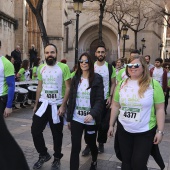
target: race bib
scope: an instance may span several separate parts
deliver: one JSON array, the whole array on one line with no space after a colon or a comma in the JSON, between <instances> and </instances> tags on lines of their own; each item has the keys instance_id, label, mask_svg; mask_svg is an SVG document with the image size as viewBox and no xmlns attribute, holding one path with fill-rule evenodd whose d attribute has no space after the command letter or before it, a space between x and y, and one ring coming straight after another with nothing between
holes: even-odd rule
<instances>
[{"instance_id":1,"label":"race bib","mask_svg":"<svg viewBox=\"0 0 170 170\"><path fill-rule=\"evenodd\" d=\"M87 116L90 112L90 108L84 107L76 107L76 114L79 116L83 116L83 117Z\"/></svg>"},{"instance_id":2,"label":"race bib","mask_svg":"<svg viewBox=\"0 0 170 170\"><path fill-rule=\"evenodd\" d=\"M49 99L57 99L58 97L58 90L51 91L47 90L49 91L45 90L46 97Z\"/></svg>"},{"instance_id":3,"label":"race bib","mask_svg":"<svg viewBox=\"0 0 170 170\"><path fill-rule=\"evenodd\" d=\"M125 120L131 122L140 122L140 115L141 109L139 108L125 107L123 107L119 110L120 112L119 118L122 120Z\"/></svg>"}]
</instances>

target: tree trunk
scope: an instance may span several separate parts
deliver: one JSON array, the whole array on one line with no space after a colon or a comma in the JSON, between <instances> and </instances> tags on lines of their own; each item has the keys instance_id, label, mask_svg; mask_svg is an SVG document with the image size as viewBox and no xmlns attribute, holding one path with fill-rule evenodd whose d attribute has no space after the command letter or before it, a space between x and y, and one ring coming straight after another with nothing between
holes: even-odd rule
<instances>
[{"instance_id":1,"label":"tree trunk","mask_svg":"<svg viewBox=\"0 0 170 170\"><path fill-rule=\"evenodd\" d=\"M49 41L46 30L43 20L42 16L39 12L35 14L37 22L39 27L42 40L44 48L48 43L49 45Z\"/></svg>"},{"instance_id":2,"label":"tree trunk","mask_svg":"<svg viewBox=\"0 0 170 170\"><path fill-rule=\"evenodd\" d=\"M39 26L41 37L43 44L44 48L48 43L49 45L49 38L48 38L45 26L43 20L41 13L42 7L44 0L39 0L37 3L37 7L35 8L30 0L26 0L26 1L28 4L31 10L35 16L37 21L38 26Z\"/></svg>"},{"instance_id":3,"label":"tree trunk","mask_svg":"<svg viewBox=\"0 0 170 170\"><path fill-rule=\"evenodd\" d=\"M103 18L104 8L101 2L100 6L100 10L99 23L99 44L102 44L103 43L102 38L102 24Z\"/></svg>"},{"instance_id":4,"label":"tree trunk","mask_svg":"<svg viewBox=\"0 0 170 170\"><path fill-rule=\"evenodd\" d=\"M134 30L135 42L135 49L138 49L137 44L137 33L139 32L135 31Z\"/></svg>"}]
</instances>

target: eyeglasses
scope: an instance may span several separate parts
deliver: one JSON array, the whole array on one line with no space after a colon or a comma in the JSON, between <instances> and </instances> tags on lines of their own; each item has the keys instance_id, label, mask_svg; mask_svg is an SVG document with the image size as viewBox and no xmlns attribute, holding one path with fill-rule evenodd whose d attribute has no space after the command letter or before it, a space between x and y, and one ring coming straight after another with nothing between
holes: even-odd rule
<instances>
[{"instance_id":1,"label":"eyeglasses","mask_svg":"<svg viewBox=\"0 0 170 170\"><path fill-rule=\"evenodd\" d=\"M137 63L133 64L127 64L127 67L130 68L134 67L135 68L139 68L141 64Z\"/></svg>"},{"instance_id":2,"label":"eyeglasses","mask_svg":"<svg viewBox=\"0 0 170 170\"><path fill-rule=\"evenodd\" d=\"M99 53L103 54L106 52L104 51L97 51L98 54L101 54Z\"/></svg>"},{"instance_id":3,"label":"eyeglasses","mask_svg":"<svg viewBox=\"0 0 170 170\"><path fill-rule=\"evenodd\" d=\"M169 66L164 67L169 69Z\"/></svg>"},{"instance_id":4,"label":"eyeglasses","mask_svg":"<svg viewBox=\"0 0 170 170\"><path fill-rule=\"evenodd\" d=\"M81 60L80 58L79 63L83 63L83 62L87 64L89 63L88 59L86 60Z\"/></svg>"}]
</instances>

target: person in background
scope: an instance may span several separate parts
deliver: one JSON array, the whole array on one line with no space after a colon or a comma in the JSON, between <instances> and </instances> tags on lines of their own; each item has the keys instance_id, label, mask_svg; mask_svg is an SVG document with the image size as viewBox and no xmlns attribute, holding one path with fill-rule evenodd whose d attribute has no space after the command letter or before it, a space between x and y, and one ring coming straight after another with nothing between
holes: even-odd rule
<instances>
[{"instance_id":1,"label":"person in background","mask_svg":"<svg viewBox=\"0 0 170 170\"><path fill-rule=\"evenodd\" d=\"M34 44L32 44L31 47L31 49L29 49L30 65L30 68L32 68L33 63L34 65L34 61L37 57L37 53L38 55L37 49L36 49Z\"/></svg>"},{"instance_id":2,"label":"person in background","mask_svg":"<svg viewBox=\"0 0 170 170\"><path fill-rule=\"evenodd\" d=\"M70 85L71 79L69 67L67 65L57 61L57 47L53 44L49 44L45 47L44 52L45 56L46 64L40 65L38 71L38 85L36 93L36 100L35 105L33 111L34 112L32 125L31 127L31 131L35 148L39 154L39 158L37 162L33 165L33 169L40 169L42 165L46 162L51 159L51 155L47 152L47 148L44 140L43 133L48 121L49 123L52 134L54 147L53 146L54 152L54 160L51 167L52 170L58 170L60 167L60 161L63 156L62 152L61 154L62 147L64 115L66 111L67 102L69 94L70 89Z\"/></svg>"},{"instance_id":3,"label":"person in background","mask_svg":"<svg viewBox=\"0 0 170 170\"><path fill-rule=\"evenodd\" d=\"M147 170L147 164L148 160L153 144L158 145L162 140L164 132L164 123L165 119L164 106L164 94L162 89L159 83L153 79L150 78L149 73L148 67L145 61L144 57L138 55L130 57L126 68L126 73L129 77L125 80L122 80L116 87L112 104L110 123L108 134L109 137L113 136L114 126L118 116L117 130L120 150L122 158L122 170Z\"/></svg>"},{"instance_id":4,"label":"person in background","mask_svg":"<svg viewBox=\"0 0 170 170\"><path fill-rule=\"evenodd\" d=\"M150 71L150 76L154 78L154 79L158 81L163 89L163 90L166 95L167 87L167 72L162 66L163 62L162 58L158 58L156 59L155 60L155 67L153 67Z\"/></svg>"},{"instance_id":5,"label":"person in background","mask_svg":"<svg viewBox=\"0 0 170 170\"><path fill-rule=\"evenodd\" d=\"M13 64L5 57L4 56L0 56L0 158L1 170L29 170L26 160L22 151L10 133L5 123L4 116L5 118L7 117L11 114L12 110L12 105L14 94L15 87L14 68Z\"/></svg>"},{"instance_id":6,"label":"person in background","mask_svg":"<svg viewBox=\"0 0 170 170\"><path fill-rule=\"evenodd\" d=\"M34 65L32 71L32 80L37 80L38 78L38 69L40 62L40 58L35 58L34 63Z\"/></svg>"},{"instance_id":7,"label":"person in background","mask_svg":"<svg viewBox=\"0 0 170 170\"><path fill-rule=\"evenodd\" d=\"M71 74L71 78L73 78L75 76L78 66L76 63L73 68L73 72Z\"/></svg>"},{"instance_id":8,"label":"person in background","mask_svg":"<svg viewBox=\"0 0 170 170\"><path fill-rule=\"evenodd\" d=\"M97 166L97 161L98 149L96 143L97 129L97 125L100 124L101 118L101 111L103 107L104 99L104 90L102 77L98 74L94 72L94 65L93 61L91 57L88 53L83 53L80 57L78 61L78 68L72 80L71 87L69 98L67 115L68 127L71 131L71 139L72 145L70 161L70 170L79 170L79 155L81 148L81 139L84 130L86 137L86 141L90 149L92 156L92 161L91 165L90 170L96 170Z\"/></svg>"},{"instance_id":9,"label":"person in background","mask_svg":"<svg viewBox=\"0 0 170 170\"><path fill-rule=\"evenodd\" d=\"M30 79L29 65L29 61L27 60L23 60L21 67L18 73L17 74L17 78L19 78L19 81L29 81Z\"/></svg>"},{"instance_id":10,"label":"person in background","mask_svg":"<svg viewBox=\"0 0 170 170\"><path fill-rule=\"evenodd\" d=\"M154 65L150 64L150 55L146 55L145 58L145 60L148 66L148 68L150 71L153 67L154 69Z\"/></svg>"},{"instance_id":11,"label":"person in background","mask_svg":"<svg viewBox=\"0 0 170 170\"><path fill-rule=\"evenodd\" d=\"M59 62L66 64L67 64L67 60L65 59L63 59Z\"/></svg>"},{"instance_id":12,"label":"person in background","mask_svg":"<svg viewBox=\"0 0 170 170\"><path fill-rule=\"evenodd\" d=\"M15 73L18 73L19 70L22 62L21 57L21 52L20 47L21 46L17 45L14 51L11 52L11 56L13 57L15 61L14 62Z\"/></svg>"},{"instance_id":13,"label":"person in background","mask_svg":"<svg viewBox=\"0 0 170 170\"><path fill-rule=\"evenodd\" d=\"M4 56L14 65L15 59L14 61L14 57L8 55Z\"/></svg>"},{"instance_id":14,"label":"person in background","mask_svg":"<svg viewBox=\"0 0 170 170\"><path fill-rule=\"evenodd\" d=\"M23 60L21 67L18 73L17 72L17 77L19 80L20 81L29 81L30 79L29 63L29 60ZM26 108L26 106L24 105L30 106L30 105L27 100L24 104L22 103L20 103L20 107L22 108ZM25 84L19 85L21 88L27 89L27 85Z\"/></svg>"},{"instance_id":15,"label":"person in background","mask_svg":"<svg viewBox=\"0 0 170 170\"><path fill-rule=\"evenodd\" d=\"M167 72L167 90L165 96L165 114L167 114L167 109L169 96L170 84L170 64L168 63L163 63L163 67Z\"/></svg>"},{"instance_id":16,"label":"person in background","mask_svg":"<svg viewBox=\"0 0 170 170\"><path fill-rule=\"evenodd\" d=\"M122 59L118 59L116 62L116 66L115 67L116 71L116 75L118 75L118 72L123 68L124 68L123 64L124 66L124 63Z\"/></svg>"}]
</instances>

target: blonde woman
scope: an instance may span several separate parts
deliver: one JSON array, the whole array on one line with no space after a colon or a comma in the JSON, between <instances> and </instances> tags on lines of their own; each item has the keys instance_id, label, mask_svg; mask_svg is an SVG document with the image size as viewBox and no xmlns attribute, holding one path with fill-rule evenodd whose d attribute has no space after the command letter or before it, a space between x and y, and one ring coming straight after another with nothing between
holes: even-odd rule
<instances>
[{"instance_id":1,"label":"blonde woman","mask_svg":"<svg viewBox=\"0 0 170 170\"><path fill-rule=\"evenodd\" d=\"M164 94L162 89L160 85L157 81L151 79L149 75L148 68L143 56L135 55L129 58L128 63L126 67L126 73L128 77L127 79L120 82L119 83L116 88L112 105L111 115L110 122L110 126L108 132L108 136L113 136L114 127L117 117L118 117L117 131L118 135L119 145L122 158L122 170L147 170L147 163L153 144L159 144L163 137L165 115L164 108Z\"/></svg>"}]
</instances>

